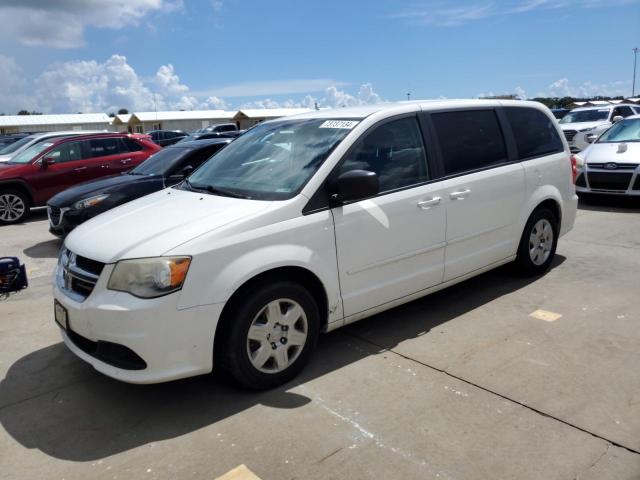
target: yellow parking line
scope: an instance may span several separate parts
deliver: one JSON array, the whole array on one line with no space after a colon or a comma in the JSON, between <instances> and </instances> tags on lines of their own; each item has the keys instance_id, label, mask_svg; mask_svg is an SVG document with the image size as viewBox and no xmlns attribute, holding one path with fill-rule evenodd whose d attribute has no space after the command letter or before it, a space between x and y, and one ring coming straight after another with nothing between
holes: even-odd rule
<instances>
[{"instance_id":1,"label":"yellow parking line","mask_svg":"<svg viewBox=\"0 0 640 480\"><path fill-rule=\"evenodd\" d=\"M549 311L538 309L530 314L529 316L536 319L541 320L548 322L553 322L557 320L563 316L561 314Z\"/></svg>"},{"instance_id":2,"label":"yellow parking line","mask_svg":"<svg viewBox=\"0 0 640 480\"><path fill-rule=\"evenodd\" d=\"M250 470L243 464L216 478L215 480L262 480Z\"/></svg>"}]
</instances>

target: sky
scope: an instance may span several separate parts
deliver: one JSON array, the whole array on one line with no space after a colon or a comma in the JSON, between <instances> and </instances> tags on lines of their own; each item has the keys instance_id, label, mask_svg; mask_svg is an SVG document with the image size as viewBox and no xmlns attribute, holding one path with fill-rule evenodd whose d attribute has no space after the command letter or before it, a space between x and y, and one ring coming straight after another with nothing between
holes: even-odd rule
<instances>
[{"instance_id":1,"label":"sky","mask_svg":"<svg viewBox=\"0 0 640 480\"><path fill-rule=\"evenodd\" d=\"M123 107L131 111L259 108L264 107L328 106L337 107L408 99L451 98L468 98L489 95L516 94L523 98L562 96L631 95L633 72L633 47L640 47L640 0L417 0L413 1L331 0L316 1L300 0L1 0L0 9L0 113L14 114L22 108L46 113L113 112ZM635 91L640 91L640 71Z\"/></svg>"}]
</instances>

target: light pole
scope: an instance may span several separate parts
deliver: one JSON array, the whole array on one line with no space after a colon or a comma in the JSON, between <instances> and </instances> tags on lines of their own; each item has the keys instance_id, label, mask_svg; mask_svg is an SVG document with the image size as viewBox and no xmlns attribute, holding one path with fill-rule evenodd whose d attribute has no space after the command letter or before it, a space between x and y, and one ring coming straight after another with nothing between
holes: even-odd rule
<instances>
[{"instance_id":1,"label":"light pole","mask_svg":"<svg viewBox=\"0 0 640 480\"><path fill-rule=\"evenodd\" d=\"M632 97L635 97L635 91L636 71L637 55L640 50L638 47L637 47L632 50L634 54L634 67L633 76L632 93Z\"/></svg>"}]
</instances>

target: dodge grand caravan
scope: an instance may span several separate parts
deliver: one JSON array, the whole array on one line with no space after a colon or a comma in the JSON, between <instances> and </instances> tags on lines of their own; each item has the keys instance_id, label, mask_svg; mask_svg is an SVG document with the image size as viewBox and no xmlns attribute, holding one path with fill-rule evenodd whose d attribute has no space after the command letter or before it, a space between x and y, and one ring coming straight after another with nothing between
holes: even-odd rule
<instances>
[{"instance_id":1,"label":"dodge grand caravan","mask_svg":"<svg viewBox=\"0 0 640 480\"><path fill-rule=\"evenodd\" d=\"M576 168L571 163L568 146L548 108L533 102L468 100L400 103L317 111L260 124L230 144L180 184L130 202L82 224L66 238L54 278L55 318L67 347L106 375L128 382L153 383L223 370L249 388L268 388L290 380L307 364L319 334L397 306L511 261L525 275L540 275L550 267L559 237L573 228L577 203L574 183Z\"/></svg>"}]
</instances>

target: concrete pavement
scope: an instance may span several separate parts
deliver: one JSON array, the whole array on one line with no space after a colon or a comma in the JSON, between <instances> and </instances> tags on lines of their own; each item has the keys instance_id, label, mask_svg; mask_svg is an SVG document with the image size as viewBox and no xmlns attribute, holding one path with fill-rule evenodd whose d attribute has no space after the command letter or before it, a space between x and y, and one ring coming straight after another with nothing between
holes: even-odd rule
<instances>
[{"instance_id":1,"label":"concrete pavement","mask_svg":"<svg viewBox=\"0 0 640 480\"><path fill-rule=\"evenodd\" d=\"M0 228L0 255L19 255L30 270L31 287L0 306L0 479L214 478L243 463L263 479L379 478L402 479L640 479L640 289L640 202L604 199L582 204L574 231L560 241L555 267L544 277L531 281L515 278L504 268L324 336L308 369L290 385L264 393L244 392L220 378L203 377L161 385L137 386L119 383L97 373L65 349L53 320L50 275L60 243L49 236L42 212L24 225ZM551 322L529 316L539 308L562 316Z\"/></svg>"}]
</instances>

